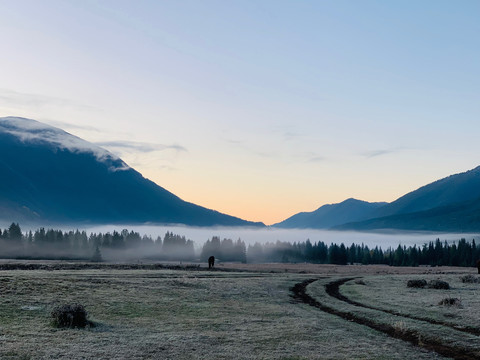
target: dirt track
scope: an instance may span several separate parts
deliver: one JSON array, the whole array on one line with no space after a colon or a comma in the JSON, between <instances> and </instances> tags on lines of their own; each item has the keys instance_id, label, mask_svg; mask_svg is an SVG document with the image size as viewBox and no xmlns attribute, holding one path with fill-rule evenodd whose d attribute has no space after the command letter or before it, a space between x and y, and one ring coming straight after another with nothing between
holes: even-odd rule
<instances>
[{"instance_id":1,"label":"dirt track","mask_svg":"<svg viewBox=\"0 0 480 360\"><path fill-rule=\"evenodd\" d=\"M480 352L458 347L443 344L437 340L422 337L421 334L413 330L399 330L390 325L378 323L370 319L347 312L337 310L331 307L324 305L313 298L306 293L306 287L319 279L309 279L295 285L291 290L295 300L317 308L324 312L338 316L348 321L352 321L358 324L363 325L384 333L390 336L410 343L428 350L433 351L443 356L449 357L458 360L476 360L480 358ZM339 293L339 285L352 279L350 278L333 281L325 285L327 294L345 301L345 297Z\"/></svg>"},{"instance_id":2,"label":"dirt track","mask_svg":"<svg viewBox=\"0 0 480 360\"><path fill-rule=\"evenodd\" d=\"M361 307L374 310L384 312L393 315L410 319L427 322L431 324L444 326L449 327L455 330L475 335L480 337L480 329L472 327L460 327L454 324L442 321L439 321L424 317L420 317L402 313L397 311L383 309L376 307L360 303L352 300L340 293L340 286L349 281L354 279L352 278L346 278L338 280L329 283L325 287L327 294L340 300L355 306Z\"/></svg>"}]
</instances>

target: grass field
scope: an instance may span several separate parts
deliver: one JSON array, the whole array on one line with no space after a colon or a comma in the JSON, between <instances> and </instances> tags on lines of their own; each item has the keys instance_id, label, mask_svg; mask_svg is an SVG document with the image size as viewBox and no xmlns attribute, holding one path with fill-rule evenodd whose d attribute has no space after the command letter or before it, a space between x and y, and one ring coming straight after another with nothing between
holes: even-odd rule
<instances>
[{"instance_id":1,"label":"grass field","mask_svg":"<svg viewBox=\"0 0 480 360\"><path fill-rule=\"evenodd\" d=\"M350 304L327 295L324 285L349 273L361 276L358 269L363 269L365 286L349 281L340 286L340 292L355 301L373 305L386 310L393 309L409 314L444 320L455 325L477 326L480 320L477 297L480 284L462 284L459 279L466 272L473 273L473 269L450 269L447 275L436 269L410 269L415 275L405 275L406 269L395 275L394 268L368 267L348 267L289 266L286 270L276 265L271 267L250 267L241 271L175 270L120 270L107 268L79 270L18 270L0 271L0 359L7 359L311 359L444 359L439 354L369 327L321 310L293 298L292 286L307 280L316 280L306 287L308 294L332 308L374 318L380 323L393 324L399 328L425 332L425 336L433 336L450 346L472 348L480 346L477 335L458 331L454 328L432 324ZM54 306L66 303L79 303L84 305L96 326L88 329L56 329L51 325L50 312ZM462 298L462 306L447 308L436 305L445 295L430 289L406 289L406 278L444 278L454 286L449 294Z\"/></svg>"}]
</instances>

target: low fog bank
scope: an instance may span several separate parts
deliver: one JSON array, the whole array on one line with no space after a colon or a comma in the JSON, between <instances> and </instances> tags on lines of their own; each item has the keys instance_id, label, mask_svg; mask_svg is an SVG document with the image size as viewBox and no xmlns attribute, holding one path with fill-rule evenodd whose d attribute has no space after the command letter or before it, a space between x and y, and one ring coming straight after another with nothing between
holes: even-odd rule
<instances>
[{"instance_id":1,"label":"low fog bank","mask_svg":"<svg viewBox=\"0 0 480 360\"><path fill-rule=\"evenodd\" d=\"M94 261L111 261L134 262L146 260L165 261L205 262L211 255L223 262L252 262L256 263L277 262L292 263L303 262L341 264L384 264L398 266L438 265L473 266L480 257L480 246L475 245L475 234L394 233L367 233L302 229L293 230L270 228L263 229L245 228L199 228L180 226L128 226L108 225L91 227L81 230L42 228L23 230L18 224L12 223L9 227L0 232L0 258L35 259L56 259Z\"/></svg>"},{"instance_id":2,"label":"low fog bank","mask_svg":"<svg viewBox=\"0 0 480 360\"><path fill-rule=\"evenodd\" d=\"M464 238L469 241L480 238L480 234L419 232L397 232L393 231L372 233L347 231L338 231L311 229L281 229L268 227L264 228L226 227L206 227L170 226L138 225L104 225L88 227L84 230L88 232L104 233L126 228L154 238L162 236L167 232L174 232L194 241L197 251L201 248L206 241L214 236L224 239L240 239L248 245L271 243L279 241L292 243L307 241L316 242L320 241L329 244L333 243L339 245L343 243L347 245L354 244L363 244L371 248L378 246L386 249L390 247L395 248L399 245L406 246L421 246L437 239L451 243Z\"/></svg>"},{"instance_id":3,"label":"low fog bank","mask_svg":"<svg viewBox=\"0 0 480 360\"><path fill-rule=\"evenodd\" d=\"M248 227L194 227L179 225L144 225L132 224L82 225L74 224L70 225L60 224L36 225L20 224L24 232L33 231L42 227L66 231L77 230L84 231L89 235L93 233L106 233L121 232L124 228L155 239L162 237L168 232L173 232L194 241L195 250L200 251L203 244L214 236L224 239L241 239L248 246L257 243L264 244L278 241L291 243L308 241L315 242L321 241L328 244L363 244L370 247L380 246L385 249L389 247L406 246L421 246L437 239L451 243L464 238L469 241L480 238L480 233L456 233L403 231L387 230L380 232L365 232L310 229L284 229L269 227L262 228ZM0 228L8 228L11 223L0 222Z\"/></svg>"}]
</instances>

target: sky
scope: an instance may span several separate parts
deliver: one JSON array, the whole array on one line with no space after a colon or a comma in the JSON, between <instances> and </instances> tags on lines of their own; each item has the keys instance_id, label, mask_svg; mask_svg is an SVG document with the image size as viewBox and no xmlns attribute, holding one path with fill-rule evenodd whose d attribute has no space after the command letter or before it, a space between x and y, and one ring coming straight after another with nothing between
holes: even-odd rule
<instances>
[{"instance_id":1,"label":"sky","mask_svg":"<svg viewBox=\"0 0 480 360\"><path fill-rule=\"evenodd\" d=\"M480 1L414 1L338 0L334 1L232 0L157 1L89 0L0 0L0 116L23 116L55 126L112 151L145 176L185 200L245 219L273 224L301 211L312 211L324 204L340 202L351 197L367 201L390 201L435 180L480 166Z\"/></svg>"}]
</instances>

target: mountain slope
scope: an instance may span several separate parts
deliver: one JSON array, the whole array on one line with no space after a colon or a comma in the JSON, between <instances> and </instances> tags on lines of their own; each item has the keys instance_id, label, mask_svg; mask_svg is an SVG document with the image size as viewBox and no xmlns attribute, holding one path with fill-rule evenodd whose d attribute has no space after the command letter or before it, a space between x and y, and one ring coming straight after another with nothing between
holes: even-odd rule
<instances>
[{"instance_id":1,"label":"mountain slope","mask_svg":"<svg viewBox=\"0 0 480 360\"><path fill-rule=\"evenodd\" d=\"M410 230L456 232L472 232L480 231L480 198L464 202L437 207L428 210L416 212L394 215L371 219L364 221L344 224L334 227L335 230L357 230L361 231L385 229Z\"/></svg>"},{"instance_id":2,"label":"mountain slope","mask_svg":"<svg viewBox=\"0 0 480 360\"><path fill-rule=\"evenodd\" d=\"M368 219L371 218L374 212L387 204L382 202L378 203L371 203L350 198L340 203L324 205L312 212L304 212L296 214L289 218L272 226L282 228L314 228L321 229L330 228L341 224Z\"/></svg>"},{"instance_id":3,"label":"mountain slope","mask_svg":"<svg viewBox=\"0 0 480 360\"><path fill-rule=\"evenodd\" d=\"M339 204L325 205L313 212L297 214L273 226L287 228L332 228L336 230L372 230L387 229L410 230L443 231L454 231L463 232L480 230L480 167L444 178L424 186L403 196L391 203L367 203L352 199L347 200Z\"/></svg>"},{"instance_id":4,"label":"mountain slope","mask_svg":"<svg viewBox=\"0 0 480 360\"><path fill-rule=\"evenodd\" d=\"M471 170L444 178L424 186L403 196L391 203L374 211L372 219L364 221L348 223L336 226L335 229L344 230L364 230L387 229L444 231L475 231L480 230L480 166Z\"/></svg>"},{"instance_id":5,"label":"mountain slope","mask_svg":"<svg viewBox=\"0 0 480 360\"><path fill-rule=\"evenodd\" d=\"M9 117L0 119L0 218L11 221L29 221L59 223L84 222L93 223L174 223L199 226L223 225L228 226L255 225L264 225L249 222L186 202L144 177L126 164L119 158L105 150L59 129L28 119Z\"/></svg>"},{"instance_id":6,"label":"mountain slope","mask_svg":"<svg viewBox=\"0 0 480 360\"><path fill-rule=\"evenodd\" d=\"M382 217L401 214L423 211L434 208L473 200L480 197L480 166L474 169L447 177L426 185L401 197L376 211L374 217Z\"/></svg>"}]
</instances>

